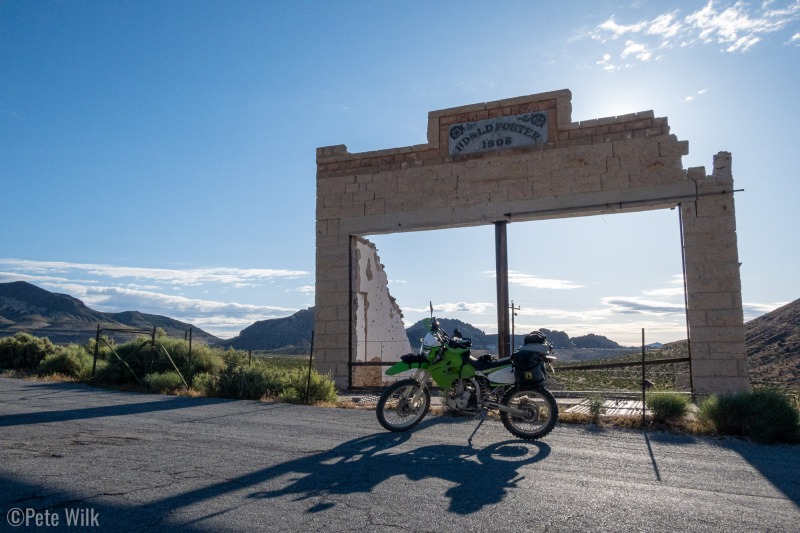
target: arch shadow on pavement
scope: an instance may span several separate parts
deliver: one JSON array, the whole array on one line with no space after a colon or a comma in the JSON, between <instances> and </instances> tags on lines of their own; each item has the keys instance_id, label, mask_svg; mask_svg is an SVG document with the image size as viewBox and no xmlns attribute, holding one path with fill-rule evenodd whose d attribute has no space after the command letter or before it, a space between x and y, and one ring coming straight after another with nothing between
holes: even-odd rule
<instances>
[{"instance_id":1,"label":"arch shadow on pavement","mask_svg":"<svg viewBox=\"0 0 800 533\"><path fill-rule=\"evenodd\" d=\"M249 498L267 498L294 495L296 502L312 498L317 501L321 498L326 503L316 503L306 510L310 513L323 511L337 505L333 500L326 500L325 496L369 492L382 482L395 476L405 476L414 482L428 478L444 479L453 484L444 494L450 500L449 511L459 514L470 514L481 510L484 506L498 502L524 478L518 471L522 467L545 459L550 453L550 447L546 443L512 440L496 443L479 450L466 445L439 444L424 446L405 451L393 452L394 448L409 440L410 433L387 433L383 432L345 442L330 450L286 462L219 483L181 494L153 503L159 507L183 507L216 497L228 492L258 485L290 475L291 480L282 487L269 490L256 490L249 494Z\"/></svg>"}]
</instances>

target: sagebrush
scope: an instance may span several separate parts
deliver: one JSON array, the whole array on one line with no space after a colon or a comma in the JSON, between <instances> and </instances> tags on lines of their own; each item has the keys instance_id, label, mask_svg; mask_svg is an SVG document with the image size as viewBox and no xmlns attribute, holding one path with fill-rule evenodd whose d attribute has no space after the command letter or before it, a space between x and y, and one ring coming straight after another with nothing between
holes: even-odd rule
<instances>
[{"instance_id":1,"label":"sagebrush","mask_svg":"<svg viewBox=\"0 0 800 533\"><path fill-rule=\"evenodd\" d=\"M160 393L184 392L189 387L193 394L234 399L279 399L291 402L335 402L337 398L335 383L331 377L308 368L308 359L300 357L251 357L246 351L216 348L201 344L194 344L190 353L187 341L167 337L159 331L155 344L149 336L118 345L107 339L91 340L85 345L56 346L45 338L40 338L24 333L0 339L0 368L34 371L41 376L57 375L82 380L93 380L95 384L117 386Z\"/></svg>"},{"instance_id":2,"label":"sagebrush","mask_svg":"<svg viewBox=\"0 0 800 533\"><path fill-rule=\"evenodd\" d=\"M721 434L747 436L761 442L792 442L800 438L800 414L794 406L788 396L777 390L765 389L758 389L753 391L730 394L719 394L704 399L699 406L700 419L715 431Z\"/></svg>"}]
</instances>

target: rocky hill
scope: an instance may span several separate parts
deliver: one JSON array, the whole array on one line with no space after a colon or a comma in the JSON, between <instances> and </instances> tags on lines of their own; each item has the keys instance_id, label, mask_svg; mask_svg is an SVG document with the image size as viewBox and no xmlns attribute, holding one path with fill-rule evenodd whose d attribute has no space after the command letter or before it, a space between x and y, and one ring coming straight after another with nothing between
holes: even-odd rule
<instances>
[{"instance_id":1,"label":"rocky hill","mask_svg":"<svg viewBox=\"0 0 800 533\"><path fill-rule=\"evenodd\" d=\"M749 377L752 386L771 387L800 391L800 298L782 307L745 323L746 345ZM664 357L684 357L688 356L687 340L664 344L661 350Z\"/></svg>"},{"instance_id":2,"label":"rocky hill","mask_svg":"<svg viewBox=\"0 0 800 533\"><path fill-rule=\"evenodd\" d=\"M782 307L746 323L746 332L748 367L751 383L755 385L769 386L775 384L784 384L795 390L800 390L800 298Z\"/></svg>"},{"instance_id":3,"label":"rocky hill","mask_svg":"<svg viewBox=\"0 0 800 533\"><path fill-rule=\"evenodd\" d=\"M312 307L298 312L288 317L283 318L259 321L241 331L237 337L223 342L222 346L245 350L261 350L285 354L308 354L310 350L312 332L314 328L314 312Z\"/></svg>"},{"instance_id":4,"label":"rocky hill","mask_svg":"<svg viewBox=\"0 0 800 533\"><path fill-rule=\"evenodd\" d=\"M62 344L72 343L83 344L95 337L98 324L105 329L125 329L150 330L154 327L163 329L168 335L182 337L192 328L193 339L210 344L217 344L222 341L214 336L189 324L166 317L136 312L108 313L96 311L88 307L80 300L68 295L50 292L23 281L7 283L0 283L0 336L7 336L22 331L41 337L48 337L53 343ZM134 335L105 330L102 334L121 342L132 340Z\"/></svg>"}]
</instances>

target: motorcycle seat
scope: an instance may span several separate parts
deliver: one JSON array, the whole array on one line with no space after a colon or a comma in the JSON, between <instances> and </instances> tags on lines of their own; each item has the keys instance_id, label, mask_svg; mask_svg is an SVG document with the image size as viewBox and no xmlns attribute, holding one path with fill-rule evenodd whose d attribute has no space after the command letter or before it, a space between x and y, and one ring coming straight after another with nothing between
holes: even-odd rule
<instances>
[{"instance_id":1,"label":"motorcycle seat","mask_svg":"<svg viewBox=\"0 0 800 533\"><path fill-rule=\"evenodd\" d=\"M488 354L478 358L470 357L470 362L475 369L480 371L505 366L511 364L511 358L509 357L494 359Z\"/></svg>"},{"instance_id":2,"label":"motorcycle seat","mask_svg":"<svg viewBox=\"0 0 800 533\"><path fill-rule=\"evenodd\" d=\"M407 364L411 367L418 366L428 362L428 358L426 356L412 353L412 354L401 355L401 361Z\"/></svg>"}]
</instances>

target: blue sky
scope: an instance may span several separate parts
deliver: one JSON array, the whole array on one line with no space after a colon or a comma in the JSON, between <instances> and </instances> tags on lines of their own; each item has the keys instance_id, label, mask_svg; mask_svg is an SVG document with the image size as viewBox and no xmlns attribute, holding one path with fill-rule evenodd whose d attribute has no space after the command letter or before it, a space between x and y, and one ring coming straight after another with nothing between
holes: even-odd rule
<instances>
[{"instance_id":1,"label":"blue sky","mask_svg":"<svg viewBox=\"0 0 800 533\"><path fill-rule=\"evenodd\" d=\"M225 338L258 320L279 317L313 305L316 147L345 143L352 153L425 143L428 111L565 88L573 91L573 121L651 110L669 118L672 132L691 146L683 165L710 167L717 151L732 151L738 229L745 315L748 320L800 296L797 199L798 79L800 75L800 2L503 1L415 2L11 1L0 5L0 282L26 280L48 290L70 294L101 311L136 310L179 318ZM677 211L666 211L512 224L509 228L510 288L520 330L545 327L577 335L593 332L627 344L638 344L643 327L650 342L686 338ZM373 237L408 325L425 316L431 299L439 313L495 331L494 229L488 227ZM424 250L447 243L463 257L457 267L424 263Z\"/></svg>"}]
</instances>

